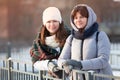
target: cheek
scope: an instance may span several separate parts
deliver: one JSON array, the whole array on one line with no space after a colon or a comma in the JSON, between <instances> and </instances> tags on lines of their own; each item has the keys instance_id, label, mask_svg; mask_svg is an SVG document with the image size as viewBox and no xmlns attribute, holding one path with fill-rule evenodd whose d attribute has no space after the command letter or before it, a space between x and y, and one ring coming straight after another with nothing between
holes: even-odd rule
<instances>
[{"instance_id":1,"label":"cheek","mask_svg":"<svg viewBox=\"0 0 120 80\"><path fill-rule=\"evenodd\" d=\"M87 17L84 21L86 25L88 21L87 19Z\"/></svg>"},{"instance_id":2,"label":"cheek","mask_svg":"<svg viewBox=\"0 0 120 80\"><path fill-rule=\"evenodd\" d=\"M53 27L53 29L58 30L60 25L58 24L60 23L55 23Z\"/></svg>"},{"instance_id":3,"label":"cheek","mask_svg":"<svg viewBox=\"0 0 120 80\"><path fill-rule=\"evenodd\" d=\"M46 29L49 25L50 24L45 24Z\"/></svg>"},{"instance_id":4,"label":"cheek","mask_svg":"<svg viewBox=\"0 0 120 80\"><path fill-rule=\"evenodd\" d=\"M84 23L85 27L87 24L87 20L85 20Z\"/></svg>"},{"instance_id":5,"label":"cheek","mask_svg":"<svg viewBox=\"0 0 120 80\"><path fill-rule=\"evenodd\" d=\"M47 25L45 25L46 29L49 30L49 26Z\"/></svg>"},{"instance_id":6,"label":"cheek","mask_svg":"<svg viewBox=\"0 0 120 80\"><path fill-rule=\"evenodd\" d=\"M59 29L60 25L58 24L56 24L56 28Z\"/></svg>"},{"instance_id":7,"label":"cheek","mask_svg":"<svg viewBox=\"0 0 120 80\"><path fill-rule=\"evenodd\" d=\"M74 22L75 25L76 22L75 18L73 22Z\"/></svg>"}]
</instances>

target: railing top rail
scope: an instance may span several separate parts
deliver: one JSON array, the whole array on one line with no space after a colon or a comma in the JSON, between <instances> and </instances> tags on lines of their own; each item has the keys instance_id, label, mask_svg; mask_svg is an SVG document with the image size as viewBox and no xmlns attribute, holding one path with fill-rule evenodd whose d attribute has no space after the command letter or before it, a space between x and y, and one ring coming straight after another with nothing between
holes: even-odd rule
<instances>
[{"instance_id":1,"label":"railing top rail","mask_svg":"<svg viewBox=\"0 0 120 80\"><path fill-rule=\"evenodd\" d=\"M92 76L102 77L107 78L111 78L120 79L120 76L114 76L102 74L93 73L95 74Z\"/></svg>"}]
</instances>

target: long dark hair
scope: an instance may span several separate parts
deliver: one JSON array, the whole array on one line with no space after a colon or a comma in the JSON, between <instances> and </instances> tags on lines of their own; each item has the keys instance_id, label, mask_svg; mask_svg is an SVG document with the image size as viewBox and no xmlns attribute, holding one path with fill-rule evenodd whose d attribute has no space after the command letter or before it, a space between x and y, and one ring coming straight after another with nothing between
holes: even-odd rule
<instances>
[{"instance_id":1,"label":"long dark hair","mask_svg":"<svg viewBox=\"0 0 120 80\"><path fill-rule=\"evenodd\" d=\"M56 33L55 39L57 43L58 42L61 44L58 46L63 47L64 44L66 39L68 36L68 34L65 28L64 29L64 24L63 21L60 25L59 23L59 28L57 32ZM39 35L40 35L39 38L41 42L41 44L45 45L46 43L45 42L45 38L48 36L50 36L50 33L49 32L44 25L42 25Z\"/></svg>"}]
</instances>

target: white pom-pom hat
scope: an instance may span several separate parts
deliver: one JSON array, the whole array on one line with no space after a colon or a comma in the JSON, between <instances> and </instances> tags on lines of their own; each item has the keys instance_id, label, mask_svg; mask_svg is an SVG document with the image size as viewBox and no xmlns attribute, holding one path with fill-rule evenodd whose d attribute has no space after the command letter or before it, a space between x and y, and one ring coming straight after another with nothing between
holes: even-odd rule
<instances>
[{"instance_id":1,"label":"white pom-pom hat","mask_svg":"<svg viewBox=\"0 0 120 80\"><path fill-rule=\"evenodd\" d=\"M61 14L58 8L54 7L49 7L45 9L43 13L42 19L43 21L44 26L46 23L47 22L51 20L55 20L60 22L61 24L62 20Z\"/></svg>"}]
</instances>

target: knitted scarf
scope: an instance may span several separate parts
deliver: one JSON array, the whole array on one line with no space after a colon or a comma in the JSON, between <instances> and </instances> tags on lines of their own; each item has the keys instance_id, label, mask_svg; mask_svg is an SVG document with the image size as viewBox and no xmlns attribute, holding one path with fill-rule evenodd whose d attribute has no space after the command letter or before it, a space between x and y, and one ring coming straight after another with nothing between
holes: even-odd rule
<instances>
[{"instance_id":1,"label":"knitted scarf","mask_svg":"<svg viewBox=\"0 0 120 80\"><path fill-rule=\"evenodd\" d=\"M73 28L72 33L73 37L77 39L81 39L82 40L87 38L93 35L94 33L94 32L98 31L98 23L94 23L94 24L82 33L79 32L81 31L75 31Z\"/></svg>"}]
</instances>

